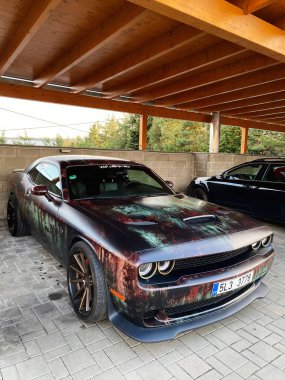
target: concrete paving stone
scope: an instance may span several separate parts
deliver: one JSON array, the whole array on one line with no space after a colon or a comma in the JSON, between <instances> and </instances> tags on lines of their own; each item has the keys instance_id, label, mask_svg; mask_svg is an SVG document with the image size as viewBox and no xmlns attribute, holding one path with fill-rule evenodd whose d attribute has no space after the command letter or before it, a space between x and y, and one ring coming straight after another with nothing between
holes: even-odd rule
<instances>
[{"instance_id":1,"label":"concrete paving stone","mask_svg":"<svg viewBox=\"0 0 285 380\"><path fill-rule=\"evenodd\" d=\"M233 331L227 327L223 327L213 332L211 335L214 336L220 340L227 345L230 345L242 339L241 338L241 337Z\"/></svg>"},{"instance_id":2,"label":"concrete paving stone","mask_svg":"<svg viewBox=\"0 0 285 380\"><path fill-rule=\"evenodd\" d=\"M84 346L82 342L79 338L77 334L75 333L71 333L73 334L66 335L65 338L68 343L72 349L72 350L76 350L83 347Z\"/></svg>"},{"instance_id":3,"label":"concrete paving stone","mask_svg":"<svg viewBox=\"0 0 285 380\"><path fill-rule=\"evenodd\" d=\"M274 319L270 318L269 316L265 315L265 316L259 319L258 322L259 325L266 326L273 322Z\"/></svg>"},{"instance_id":4,"label":"concrete paving stone","mask_svg":"<svg viewBox=\"0 0 285 380\"><path fill-rule=\"evenodd\" d=\"M137 372L133 371L131 372L130 372L124 375L124 378L127 380L143 380L139 374Z\"/></svg>"},{"instance_id":5,"label":"concrete paving stone","mask_svg":"<svg viewBox=\"0 0 285 380\"><path fill-rule=\"evenodd\" d=\"M245 339L243 339L231 345L231 349L232 348L236 351L240 353L242 353L245 349L249 348L252 344L248 341Z\"/></svg>"},{"instance_id":6,"label":"concrete paving stone","mask_svg":"<svg viewBox=\"0 0 285 380\"><path fill-rule=\"evenodd\" d=\"M145 364L139 357L135 357L135 358L129 360L117 366L118 370L124 375L132 371L133 371L142 366Z\"/></svg>"},{"instance_id":7,"label":"concrete paving stone","mask_svg":"<svg viewBox=\"0 0 285 380\"><path fill-rule=\"evenodd\" d=\"M137 372L142 379L155 380L159 379L160 380L167 380L171 378L172 374L158 362L157 361L153 361L148 363L142 364L144 365L140 367L134 372Z\"/></svg>"},{"instance_id":8,"label":"concrete paving stone","mask_svg":"<svg viewBox=\"0 0 285 380\"><path fill-rule=\"evenodd\" d=\"M59 358L49 362L49 366L52 372L55 379L58 380L66 377L70 374L69 373L61 358Z\"/></svg>"},{"instance_id":9,"label":"concrete paving stone","mask_svg":"<svg viewBox=\"0 0 285 380\"><path fill-rule=\"evenodd\" d=\"M248 349L247 349L242 352L242 353L244 357L245 357L251 362L255 364L259 367L261 368L265 366L267 363L266 361L261 358L261 357L256 355L256 354L252 352Z\"/></svg>"},{"instance_id":10,"label":"concrete paving stone","mask_svg":"<svg viewBox=\"0 0 285 380\"><path fill-rule=\"evenodd\" d=\"M40 304L40 302L38 298L36 297L34 293L29 293L31 294L27 294L14 298L14 299L17 305L22 309L33 307Z\"/></svg>"},{"instance_id":11,"label":"concrete paving stone","mask_svg":"<svg viewBox=\"0 0 285 380\"><path fill-rule=\"evenodd\" d=\"M249 379L254 373L260 369L257 365L251 362L248 362L243 365L235 370L235 372L239 375L244 379Z\"/></svg>"},{"instance_id":12,"label":"concrete paving stone","mask_svg":"<svg viewBox=\"0 0 285 380\"><path fill-rule=\"evenodd\" d=\"M94 376L95 377L90 378L90 380L124 380L123 374L122 376L117 368L113 368L111 369L106 371ZM135 380L134 378L131 380Z\"/></svg>"},{"instance_id":13,"label":"concrete paving stone","mask_svg":"<svg viewBox=\"0 0 285 380\"><path fill-rule=\"evenodd\" d=\"M224 377L223 380L243 380L243 378L236 373L235 374L234 372Z\"/></svg>"},{"instance_id":14,"label":"concrete paving stone","mask_svg":"<svg viewBox=\"0 0 285 380\"><path fill-rule=\"evenodd\" d=\"M192 350L178 339L176 339L172 341L172 343L173 347L184 356L186 356L193 352L192 351Z\"/></svg>"},{"instance_id":15,"label":"concrete paving stone","mask_svg":"<svg viewBox=\"0 0 285 380\"><path fill-rule=\"evenodd\" d=\"M134 347L133 346L133 351L139 356L142 361L146 363L151 361L154 360L154 356L147 350L143 344L141 344Z\"/></svg>"},{"instance_id":16,"label":"concrete paving stone","mask_svg":"<svg viewBox=\"0 0 285 380\"><path fill-rule=\"evenodd\" d=\"M170 373L176 378L174 379L185 380L194 379L186 372L176 363L175 363L173 364L167 368ZM131 378L130 380L132 380Z\"/></svg>"},{"instance_id":17,"label":"concrete paving stone","mask_svg":"<svg viewBox=\"0 0 285 380\"><path fill-rule=\"evenodd\" d=\"M18 323L15 325L18 331L20 336L23 335L29 334L42 329L42 327L41 323L37 320L33 319L29 319L22 322Z\"/></svg>"},{"instance_id":18,"label":"concrete paving stone","mask_svg":"<svg viewBox=\"0 0 285 380\"><path fill-rule=\"evenodd\" d=\"M205 359L213 355L219 351L216 347L210 344L206 346L197 351L196 352L196 353L200 358Z\"/></svg>"},{"instance_id":19,"label":"concrete paving stone","mask_svg":"<svg viewBox=\"0 0 285 380\"><path fill-rule=\"evenodd\" d=\"M86 380L91 378L102 372L100 368L97 363L94 363L94 364L75 373L72 376L74 380Z\"/></svg>"},{"instance_id":20,"label":"concrete paving stone","mask_svg":"<svg viewBox=\"0 0 285 380\"><path fill-rule=\"evenodd\" d=\"M58 330L58 328L53 321L53 320L48 319L48 320L41 321L43 327L47 334L54 332Z\"/></svg>"},{"instance_id":21,"label":"concrete paving stone","mask_svg":"<svg viewBox=\"0 0 285 380\"><path fill-rule=\"evenodd\" d=\"M275 348L281 352L281 353L285 353L285 345L280 343L278 343L274 345L274 349Z\"/></svg>"},{"instance_id":22,"label":"concrete paving stone","mask_svg":"<svg viewBox=\"0 0 285 380\"><path fill-rule=\"evenodd\" d=\"M2 379L5 380L20 380L20 378L18 372L16 368L16 366L10 366L1 370L2 375Z\"/></svg>"},{"instance_id":23,"label":"concrete paving stone","mask_svg":"<svg viewBox=\"0 0 285 380\"><path fill-rule=\"evenodd\" d=\"M114 364L116 365L120 364L137 356L133 349L131 349L125 342L121 342L105 348L104 350L105 352Z\"/></svg>"},{"instance_id":24,"label":"concrete paving stone","mask_svg":"<svg viewBox=\"0 0 285 380\"><path fill-rule=\"evenodd\" d=\"M105 336L107 336L112 342L113 343L117 343L122 341L123 339L121 335L114 329L116 328L110 327L112 328L105 329L104 332Z\"/></svg>"},{"instance_id":25,"label":"concrete paving stone","mask_svg":"<svg viewBox=\"0 0 285 380\"><path fill-rule=\"evenodd\" d=\"M20 317L22 317L22 313L19 307L17 305L16 307L8 308L0 310L0 320L1 322L9 320Z\"/></svg>"},{"instance_id":26,"label":"concrete paving stone","mask_svg":"<svg viewBox=\"0 0 285 380\"><path fill-rule=\"evenodd\" d=\"M45 374L36 378L36 380L55 380L53 375L50 371L50 373Z\"/></svg>"},{"instance_id":27,"label":"concrete paving stone","mask_svg":"<svg viewBox=\"0 0 285 380\"><path fill-rule=\"evenodd\" d=\"M179 340L192 350L194 352L208 345L209 343L205 338L201 336L197 333L195 331L191 331L191 332L186 334L179 339Z\"/></svg>"},{"instance_id":28,"label":"concrete paving stone","mask_svg":"<svg viewBox=\"0 0 285 380\"><path fill-rule=\"evenodd\" d=\"M183 356L176 350L173 351L159 358L158 359L160 363L164 366L168 366L174 363L183 358Z\"/></svg>"},{"instance_id":29,"label":"concrete paving stone","mask_svg":"<svg viewBox=\"0 0 285 380\"><path fill-rule=\"evenodd\" d=\"M7 341L1 342L0 345L0 359L5 357L8 356L16 354L20 352L25 351L25 348L20 339L16 338L14 338Z\"/></svg>"},{"instance_id":30,"label":"concrete paving stone","mask_svg":"<svg viewBox=\"0 0 285 380\"><path fill-rule=\"evenodd\" d=\"M86 346L86 347L91 354L93 354L98 351L100 351L100 350L113 345L113 344L108 338L104 338L102 339L97 341Z\"/></svg>"},{"instance_id":31,"label":"concrete paving stone","mask_svg":"<svg viewBox=\"0 0 285 380\"><path fill-rule=\"evenodd\" d=\"M236 369L247 362L248 361L246 358L229 347L227 347L221 351L216 354L215 353L215 357L226 365L234 371Z\"/></svg>"},{"instance_id":32,"label":"concrete paving stone","mask_svg":"<svg viewBox=\"0 0 285 380\"><path fill-rule=\"evenodd\" d=\"M271 363L273 365L277 367L282 370L285 370L285 354L283 354L280 356Z\"/></svg>"},{"instance_id":33,"label":"concrete paving stone","mask_svg":"<svg viewBox=\"0 0 285 380\"><path fill-rule=\"evenodd\" d=\"M150 352L153 357L158 358L169 353L170 352L174 351L174 348L170 342L163 342L159 343L148 343L150 344L145 343L143 344L146 349Z\"/></svg>"},{"instance_id":34,"label":"concrete paving stone","mask_svg":"<svg viewBox=\"0 0 285 380\"><path fill-rule=\"evenodd\" d=\"M84 344L84 345L88 345L95 342L100 340L106 337L105 333L96 325L94 325L86 329L83 325L82 328L77 333L77 334L80 339Z\"/></svg>"},{"instance_id":35,"label":"concrete paving stone","mask_svg":"<svg viewBox=\"0 0 285 380\"><path fill-rule=\"evenodd\" d=\"M270 364L269 364L260 370L256 372L256 374L260 379L265 380L284 380L285 376L283 371Z\"/></svg>"},{"instance_id":36,"label":"concrete paving stone","mask_svg":"<svg viewBox=\"0 0 285 380\"><path fill-rule=\"evenodd\" d=\"M83 349L76 350L62 356L62 359L65 365L68 369L71 375L78 371L94 364L98 365L97 364L91 355L86 348L81 348Z\"/></svg>"},{"instance_id":37,"label":"concrete paving stone","mask_svg":"<svg viewBox=\"0 0 285 380\"><path fill-rule=\"evenodd\" d=\"M269 310L270 311L278 316L284 316L285 314L285 307L278 305L275 301L274 304L272 303L266 306L265 309Z\"/></svg>"},{"instance_id":38,"label":"concrete paving stone","mask_svg":"<svg viewBox=\"0 0 285 380\"><path fill-rule=\"evenodd\" d=\"M29 358L26 352L27 351L23 351L18 353L4 357L0 359L0 368L4 368L8 366L10 366L23 361Z\"/></svg>"},{"instance_id":39,"label":"concrete paving stone","mask_svg":"<svg viewBox=\"0 0 285 380\"><path fill-rule=\"evenodd\" d=\"M272 323L273 326L275 326L281 330L285 332L285 318L279 318L277 319L273 322Z\"/></svg>"},{"instance_id":40,"label":"concrete paving stone","mask_svg":"<svg viewBox=\"0 0 285 380\"><path fill-rule=\"evenodd\" d=\"M241 329L236 332L240 335L240 336L248 341L252 344L254 344L258 342L259 340L258 338L252 335L247 331L243 330L245 329Z\"/></svg>"},{"instance_id":41,"label":"concrete paving stone","mask_svg":"<svg viewBox=\"0 0 285 380\"><path fill-rule=\"evenodd\" d=\"M39 330L38 330L34 332L21 336L21 338L23 342L27 342L38 338L42 336L46 335L46 331L43 329Z\"/></svg>"},{"instance_id":42,"label":"concrete paving stone","mask_svg":"<svg viewBox=\"0 0 285 380\"><path fill-rule=\"evenodd\" d=\"M58 331L39 338L38 337L37 342L43 353L45 353L54 350L67 344L67 341L59 331Z\"/></svg>"},{"instance_id":43,"label":"concrete paving stone","mask_svg":"<svg viewBox=\"0 0 285 380\"><path fill-rule=\"evenodd\" d=\"M16 364L17 370L21 379L24 380L30 380L48 373L51 371L47 363L42 355L34 358L29 359L20 363Z\"/></svg>"},{"instance_id":44,"label":"concrete paving stone","mask_svg":"<svg viewBox=\"0 0 285 380\"><path fill-rule=\"evenodd\" d=\"M33 306L33 310L39 319L42 320L51 319L61 315L61 314L54 304L51 302L47 302L34 307Z\"/></svg>"},{"instance_id":45,"label":"concrete paving stone","mask_svg":"<svg viewBox=\"0 0 285 380\"><path fill-rule=\"evenodd\" d=\"M118 331L118 333L122 336L125 341L130 347L134 347L141 344L142 343L136 340L126 336L124 338L124 334Z\"/></svg>"},{"instance_id":46,"label":"concrete paving stone","mask_svg":"<svg viewBox=\"0 0 285 380\"><path fill-rule=\"evenodd\" d=\"M78 319L74 313L72 312L70 312L70 313L58 316L54 318L53 319L53 320L59 329L63 329L64 328L69 327L74 324L78 324Z\"/></svg>"},{"instance_id":47,"label":"concrete paving stone","mask_svg":"<svg viewBox=\"0 0 285 380\"><path fill-rule=\"evenodd\" d=\"M206 361L205 361L201 359L195 354L191 354L188 356L178 361L177 364L193 378L195 379L209 371L211 368Z\"/></svg>"},{"instance_id":48,"label":"concrete paving stone","mask_svg":"<svg viewBox=\"0 0 285 380\"><path fill-rule=\"evenodd\" d=\"M227 347L227 345L218 338L215 336L211 334L209 334L205 336L205 338L208 342L209 343L213 345L219 349L220 350L221 350Z\"/></svg>"},{"instance_id":49,"label":"concrete paving stone","mask_svg":"<svg viewBox=\"0 0 285 380\"><path fill-rule=\"evenodd\" d=\"M12 326L10 326L3 328L3 332L5 336L6 339L8 340L12 338L15 338L19 336L19 333L17 329L13 324Z\"/></svg>"},{"instance_id":50,"label":"concrete paving stone","mask_svg":"<svg viewBox=\"0 0 285 380\"><path fill-rule=\"evenodd\" d=\"M24 342L25 349L29 357L37 356L38 355L42 353L40 348L36 341L30 341L25 343Z\"/></svg>"},{"instance_id":51,"label":"concrete paving stone","mask_svg":"<svg viewBox=\"0 0 285 380\"><path fill-rule=\"evenodd\" d=\"M48 352L44 354L46 361L48 362L52 360L56 359L63 356L64 355L69 353L73 351L72 350L71 348L68 344L64 346L63 346Z\"/></svg>"},{"instance_id":52,"label":"concrete paving stone","mask_svg":"<svg viewBox=\"0 0 285 380\"><path fill-rule=\"evenodd\" d=\"M247 331L249 333L257 338L262 340L272 333L271 332L271 331L255 322L244 327L243 330Z\"/></svg>"},{"instance_id":53,"label":"concrete paving stone","mask_svg":"<svg viewBox=\"0 0 285 380\"><path fill-rule=\"evenodd\" d=\"M60 330L64 336L71 334L75 332L81 331L84 327L85 328L84 324L82 324L78 319L78 323L76 323L64 328L61 328ZM57 329L59 328L55 325Z\"/></svg>"},{"instance_id":54,"label":"concrete paving stone","mask_svg":"<svg viewBox=\"0 0 285 380\"><path fill-rule=\"evenodd\" d=\"M281 342L283 338L283 337L275 333L273 333L271 334L265 338L263 339L263 343L264 342L270 345L270 346L274 346L277 343Z\"/></svg>"},{"instance_id":55,"label":"concrete paving stone","mask_svg":"<svg viewBox=\"0 0 285 380\"><path fill-rule=\"evenodd\" d=\"M261 341L259 341L259 342L253 345L248 349L255 354L260 357L267 362L270 362L275 359L281 354L280 351Z\"/></svg>"},{"instance_id":56,"label":"concrete paving stone","mask_svg":"<svg viewBox=\"0 0 285 380\"><path fill-rule=\"evenodd\" d=\"M106 354L103 349L101 350L96 352L92 355L95 360L100 367L102 371L105 371L115 366L114 365L114 364Z\"/></svg>"}]
</instances>

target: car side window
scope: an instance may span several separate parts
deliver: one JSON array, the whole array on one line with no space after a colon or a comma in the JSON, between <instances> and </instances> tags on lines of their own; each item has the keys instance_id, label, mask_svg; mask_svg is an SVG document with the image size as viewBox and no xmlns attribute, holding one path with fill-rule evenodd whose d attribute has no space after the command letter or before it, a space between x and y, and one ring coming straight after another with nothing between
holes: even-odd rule
<instances>
[{"instance_id":1,"label":"car side window","mask_svg":"<svg viewBox=\"0 0 285 380\"><path fill-rule=\"evenodd\" d=\"M32 181L35 185L43 185L47 186L49 191L54 194L57 195L61 195L61 190L60 173L58 167L52 164L43 162L39 164L34 168L30 171L29 175Z\"/></svg>"},{"instance_id":2,"label":"car side window","mask_svg":"<svg viewBox=\"0 0 285 380\"><path fill-rule=\"evenodd\" d=\"M276 182L285 182L285 165L283 164L273 164L275 165L270 165L264 176L263 180L265 181Z\"/></svg>"},{"instance_id":3,"label":"car side window","mask_svg":"<svg viewBox=\"0 0 285 380\"><path fill-rule=\"evenodd\" d=\"M256 178L262 167L262 164L248 164L250 165L245 165L235 169L231 170L226 173L225 178L231 180L253 180Z\"/></svg>"}]
</instances>

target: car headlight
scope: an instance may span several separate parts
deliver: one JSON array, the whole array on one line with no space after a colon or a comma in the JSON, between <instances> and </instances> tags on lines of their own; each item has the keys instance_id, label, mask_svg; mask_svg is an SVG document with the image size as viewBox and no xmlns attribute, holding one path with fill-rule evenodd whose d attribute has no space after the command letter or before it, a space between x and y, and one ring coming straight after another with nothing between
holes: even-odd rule
<instances>
[{"instance_id":1,"label":"car headlight","mask_svg":"<svg viewBox=\"0 0 285 380\"><path fill-rule=\"evenodd\" d=\"M254 250L258 250L261 246L261 241L259 241L252 244L252 249Z\"/></svg>"},{"instance_id":2,"label":"car headlight","mask_svg":"<svg viewBox=\"0 0 285 380\"><path fill-rule=\"evenodd\" d=\"M166 260L168 261L164 261L158 262L158 270L160 274L165 275L169 274L172 270L174 266L175 262L176 261L172 261Z\"/></svg>"},{"instance_id":3,"label":"car headlight","mask_svg":"<svg viewBox=\"0 0 285 380\"><path fill-rule=\"evenodd\" d=\"M263 247L265 247L269 246L272 241L272 235L269 236L261 240L261 243Z\"/></svg>"},{"instance_id":4,"label":"car headlight","mask_svg":"<svg viewBox=\"0 0 285 380\"><path fill-rule=\"evenodd\" d=\"M139 266L139 273L140 277L144 279L148 279L152 277L155 273L157 269L157 263L146 263Z\"/></svg>"}]
</instances>

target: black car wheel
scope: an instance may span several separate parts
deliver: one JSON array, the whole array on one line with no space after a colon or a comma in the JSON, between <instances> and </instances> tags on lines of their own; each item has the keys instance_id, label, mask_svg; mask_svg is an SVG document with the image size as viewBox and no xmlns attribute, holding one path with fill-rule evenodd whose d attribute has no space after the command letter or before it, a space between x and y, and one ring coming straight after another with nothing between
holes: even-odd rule
<instances>
[{"instance_id":1,"label":"black car wheel","mask_svg":"<svg viewBox=\"0 0 285 380\"><path fill-rule=\"evenodd\" d=\"M21 216L17 201L14 194L10 194L8 201L7 208L7 220L8 228L10 232L11 235L17 237L24 236L28 234L27 228L24 223Z\"/></svg>"},{"instance_id":2,"label":"black car wheel","mask_svg":"<svg viewBox=\"0 0 285 380\"><path fill-rule=\"evenodd\" d=\"M91 322L104 320L107 315L107 293L103 271L100 263L94 251L84 242L78 242L73 245L70 252L67 273L68 287L71 300L75 311L79 318L85 321Z\"/></svg>"},{"instance_id":3,"label":"black car wheel","mask_svg":"<svg viewBox=\"0 0 285 380\"><path fill-rule=\"evenodd\" d=\"M191 191L191 196L195 198L200 199L206 201L208 200L208 197L205 191L200 188L194 188L192 192Z\"/></svg>"}]
</instances>

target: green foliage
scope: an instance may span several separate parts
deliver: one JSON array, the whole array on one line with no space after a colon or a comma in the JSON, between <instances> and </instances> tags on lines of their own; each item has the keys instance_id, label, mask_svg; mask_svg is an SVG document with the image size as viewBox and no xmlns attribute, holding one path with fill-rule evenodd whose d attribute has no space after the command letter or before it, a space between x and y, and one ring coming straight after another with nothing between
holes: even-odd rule
<instances>
[{"instance_id":1,"label":"green foliage","mask_svg":"<svg viewBox=\"0 0 285 380\"><path fill-rule=\"evenodd\" d=\"M0 144L6 144L7 142L7 140L5 136L5 132L2 132L0 138Z\"/></svg>"},{"instance_id":2,"label":"green foliage","mask_svg":"<svg viewBox=\"0 0 285 380\"><path fill-rule=\"evenodd\" d=\"M28 136L26 130L23 136L18 136L18 137L15 141L14 139L14 144L17 145L34 145L31 138L29 137Z\"/></svg>"},{"instance_id":3,"label":"green foliage","mask_svg":"<svg viewBox=\"0 0 285 380\"><path fill-rule=\"evenodd\" d=\"M241 129L238 127L230 126L226 126L222 125L221 127L220 144L220 152L229 153L240 153L241 137Z\"/></svg>"},{"instance_id":4,"label":"green foliage","mask_svg":"<svg viewBox=\"0 0 285 380\"><path fill-rule=\"evenodd\" d=\"M281 133L270 131L265 131L250 129L248 136L248 152L252 154L271 155L276 156L285 155L285 133Z\"/></svg>"}]
</instances>

